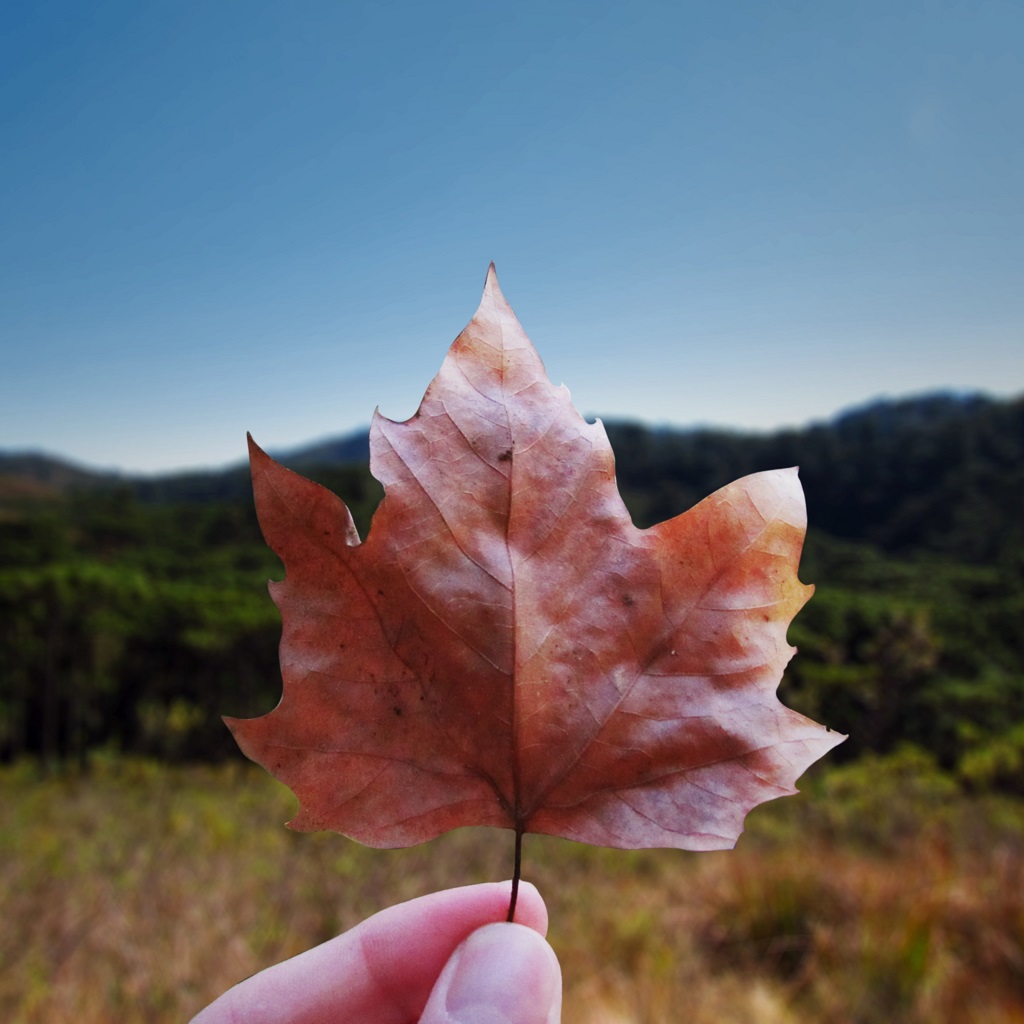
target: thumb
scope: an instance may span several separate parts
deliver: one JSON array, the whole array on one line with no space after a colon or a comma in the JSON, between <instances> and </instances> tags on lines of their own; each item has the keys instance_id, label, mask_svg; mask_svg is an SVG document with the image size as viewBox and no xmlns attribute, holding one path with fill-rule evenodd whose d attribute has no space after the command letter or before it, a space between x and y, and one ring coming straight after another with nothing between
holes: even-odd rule
<instances>
[{"instance_id":1,"label":"thumb","mask_svg":"<svg viewBox=\"0 0 1024 1024\"><path fill-rule=\"evenodd\" d=\"M435 984L419 1024L559 1024L561 1015L561 973L554 951L539 933L523 925L500 923L485 926L472 933L455 950Z\"/></svg>"}]
</instances>

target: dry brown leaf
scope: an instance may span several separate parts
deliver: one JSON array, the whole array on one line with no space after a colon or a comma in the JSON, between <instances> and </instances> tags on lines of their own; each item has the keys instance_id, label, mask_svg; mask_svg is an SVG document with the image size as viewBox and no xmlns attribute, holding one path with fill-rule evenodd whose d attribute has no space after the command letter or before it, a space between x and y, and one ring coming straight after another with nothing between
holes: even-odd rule
<instances>
[{"instance_id":1,"label":"dry brown leaf","mask_svg":"<svg viewBox=\"0 0 1024 1024\"><path fill-rule=\"evenodd\" d=\"M752 806L789 793L806 767L844 738L781 705L775 691L793 650L786 641L787 626L813 590L796 578L806 519L796 469L753 474L718 491L686 513L644 531L634 527L616 488L612 453L602 424L588 424L572 407L567 389L553 387L490 269L480 308L454 343L415 416L401 424L375 414L371 434L371 469L386 489L365 543L360 543L346 506L330 492L282 467L251 443L255 497L264 536L285 564L285 579L270 586L283 618L281 704L262 718L228 721L243 750L293 789L302 806L290 826L303 830L333 829L374 847L406 846L464 825L489 825L618 847L722 848L733 846Z\"/></svg>"}]
</instances>

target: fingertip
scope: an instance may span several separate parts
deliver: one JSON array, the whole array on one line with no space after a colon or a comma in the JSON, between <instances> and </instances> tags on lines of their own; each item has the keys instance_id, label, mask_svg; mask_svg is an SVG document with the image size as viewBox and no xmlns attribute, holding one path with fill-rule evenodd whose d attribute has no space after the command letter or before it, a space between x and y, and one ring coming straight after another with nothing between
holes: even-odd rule
<instances>
[{"instance_id":1,"label":"fingertip","mask_svg":"<svg viewBox=\"0 0 1024 1024\"><path fill-rule=\"evenodd\" d=\"M480 927L460 944L449 960L435 985L421 1019L421 1024L468 1024L486 1019L511 1024L558 1024L561 1008L561 976L559 964L552 948L535 929L518 924L498 923Z\"/></svg>"},{"instance_id":2,"label":"fingertip","mask_svg":"<svg viewBox=\"0 0 1024 1024\"><path fill-rule=\"evenodd\" d=\"M520 881L519 886L514 918L514 922L525 925L542 935L546 937L548 926L548 912L544 899L535 885L526 881ZM510 896L512 883L510 879L505 884Z\"/></svg>"}]
</instances>

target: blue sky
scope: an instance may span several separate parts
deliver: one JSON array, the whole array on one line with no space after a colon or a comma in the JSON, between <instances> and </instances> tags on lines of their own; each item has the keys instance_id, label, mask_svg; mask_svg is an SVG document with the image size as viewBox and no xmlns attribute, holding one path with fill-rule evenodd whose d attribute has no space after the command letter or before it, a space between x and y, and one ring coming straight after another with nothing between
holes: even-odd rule
<instances>
[{"instance_id":1,"label":"blue sky","mask_svg":"<svg viewBox=\"0 0 1024 1024\"><path fill-rule=\"evenodd\" d=\"M0 35L0 448L48 450L94 465L152 471L241 459L246 431L276 449L366 425L375 406L396 420L411 415L450 342L473 314L489 260L555 382L567 384L580 411L664 423L766 428L816 420L873 397L947 388L1024 392L1024 7L1017 2L708 3L442 2L36 2L5 5Z\"/></svg>"}]
</instances>

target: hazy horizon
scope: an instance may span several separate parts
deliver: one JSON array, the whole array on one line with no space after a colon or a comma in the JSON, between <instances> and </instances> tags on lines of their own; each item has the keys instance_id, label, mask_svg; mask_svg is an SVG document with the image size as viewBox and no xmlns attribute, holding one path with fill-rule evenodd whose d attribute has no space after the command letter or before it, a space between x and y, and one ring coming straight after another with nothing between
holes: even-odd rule
<instances>
[{"instance_id":1,"label":"hazy horizon","mask_svg":"<svg viewBox=\"0 0 1024 1024\"><path fill-rule=\"evenodd\" d=\"M745 428L722 423L696 422L687 424L653 421L633 416L606 416L599 413L583 412L584 418L592 423L597 418L606 424L635 424L654 431L663 430L690 432L708 430L745 435L767 435L791 429L799 430L833 422L844 416L884 403L899 403L936 397L1006 401L1024 399L1024 392L1000 396L988 391L954 389L953 388L896 395L880 394L836 410L832 414L800 423L783 424L764 428ZM128 477L155 477L198 472L217 472L248 464L248 455L243 435L239 455L223 461L191 464L146 470L115 465L90 463L62 452L43 448L37 445L11 446L0 445L0 456L10 457L37 456L54 459L75 468L92 472L117 474ZM287 445L279 445L254 437L255 441L271 455L287 459L288 455L317 447L367 435L371 426L368 422L360 426L313 437Z\"/></svg>"},{"instance_id":2,"label":"hazy horizon","mask_svg":"<svg viewBox=\"0 0 1024 1024\"><path fill-rule=\"evenodd\" d=\"M1024 8L997 2L835 5L563 2L488 8L458 0L431 5L312 2L297 12L265 1L143 7L121 0L94 6L44 0L8 13L0 39L5 156L0 168L0 449L35 447L90 465L148 472L231 463L243 451L246 430L273 449L349 432L368 422L375 406L394 420L408 417L477 303L488 263L496 261L502 287L557 383L565 382L581 412L644 422L767 430L821 420L878 396L947 391L1024 392L1024 107Z\"/></svg>"}]
</instances>

